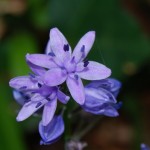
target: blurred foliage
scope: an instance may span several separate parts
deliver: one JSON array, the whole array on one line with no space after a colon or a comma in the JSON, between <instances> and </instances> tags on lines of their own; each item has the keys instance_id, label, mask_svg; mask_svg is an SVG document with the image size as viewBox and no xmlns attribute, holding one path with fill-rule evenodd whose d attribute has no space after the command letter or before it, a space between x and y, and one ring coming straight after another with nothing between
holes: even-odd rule
<instances>
[{"instance_id":1,"label":"blurred foliage","mask_svg":"<svg viewBox=\"0 0 150 150\"><path fill-rule=\"evenodd\" d=\"M39 51L38 45L34 38L30 33L24 31L22 32L18 32L17 34L10 36L7 40L5 44L7 45L8 51L9 68L9 72L11 75L12 76L23 75L28 74L29 70L29 68L26 63L25 61L25 57L27 53L37 53L35 52Z\"/></svg>"},{"instance_id":2,"label":"blurred foliage","mask_svg":"<svg viewBox=\"0 0 150 150\"><path fill-rule=\"evenodd\" d=\"M1 122L0 127L1 131L0 145L0 149L7 149L9 150L14 149L23 150L24 148L21 138L22 134L18 130L18 126L15 122L15 117L10 114L9 109L11 110L9 103L12 103L12 99L9 95L8 80L15 76L26 75L30 71L25 61L25 55L28 53L35 53L44 52L46 43L48 38L49 29L56 26L64 33L73 48L83 34L90 30L95 30L97 35L93 49L87 58L103 63L112 69L112 76L116 78L120 78L121 80L126 79L131 75L135 74L138 69L143 62L150 57L150 45L149 38L146 37L141 28L133 16L128 13L124 8L120 0L93 0L89 1L85 0L46 0L29 0L24 2L27 6L24 12L16 15L7 13L0 16L5 20L6 31L4 32L0 42L0 57L1 61L0 68L2 84L0 84L2 90L1 94L0 117ZM138 111L134 105L127 104L131 106L130 110L134 111L133 115L136 116ZM31 127L33 122L29 120L29 123ZM24 129L29 128L28 124Z\"/></svg>"},{"instance_id":3,"label":"blurred foliage","mask_svg":"<svg viewBox=\"0 0 150 150\"><path fill-rule=\"evenodd\" d=\"M1 132L0 141L0 149L13 150L13 149L18 150L25 150L25 146L23 142L23 138L21 136L18 124L15 119L13 113L14 115L14 109L13 111L10 107L9 98L10 100L10 95L8 87L8 83L6 84L3 76L1 76L1 78L3 77L3 82L1 79L0 85L1 92L0 97L1 102L0 109L0 134Z\"/></svg>"}]
</instances>

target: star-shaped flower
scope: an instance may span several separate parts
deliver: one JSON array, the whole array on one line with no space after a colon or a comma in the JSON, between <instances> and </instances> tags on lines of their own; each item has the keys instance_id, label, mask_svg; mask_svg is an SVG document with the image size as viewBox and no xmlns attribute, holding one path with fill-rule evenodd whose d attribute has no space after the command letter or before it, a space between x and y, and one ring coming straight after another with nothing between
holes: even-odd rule
<instances>
[{"instance_id":1,"label":"star-shaped flower","mask_svg":"<svg viewBox=\"0 0 150 150\"><path fill-rule=\"evenodd\" d=\"M18 120L16 121L22 121L29 117L30 116L42 107L44 106L42 120L42 124L45 126L51 121L54 115L56 109L57 103L57 99L66 104L70 98L67 96L62 92L61 92L57 86L53 87L50 87L44 84L42 76L44 75L45 71L46 70L42 68L34 65L34 64L29 63L29 65L31 69L35 74L31 74L28 76L22 76L14 78L10 80L9 85L13 88L19 92L14 92L14 96L19 103L22 104L23 104L23 106L18 115L16 119Z\"/></svg>"},{"instance_id":2,"label":"star-shaped flower","mask_svg":"<svg viewBox=\"0 0 150 150\"><path fill-rule=\"evenodd\" d=\"M47 69L48 70L45 74L43 78L44 79L44 83L49 86L56 86L61 84L66 81L69 90L71 94L75 101L81 105L83 105L85 100L85 95L83 83L82 84L81 78L87 80L99 80L104 79L110 76L111 72L111 70L105 66L97 62L85 60L85 59L91 48L94 42L95 38L95 33L94 31L90 31L83 36L78 43L74 49L73 53L71 52L71 48L68 43L68 42L64 36L57 28L54 28L50 30L50 39L48 42L46 50L46 54L33 54L29 55L29 53L26 57L27 61L31 62L31 63L36 65Z\"/></svg>"}]
</instances>

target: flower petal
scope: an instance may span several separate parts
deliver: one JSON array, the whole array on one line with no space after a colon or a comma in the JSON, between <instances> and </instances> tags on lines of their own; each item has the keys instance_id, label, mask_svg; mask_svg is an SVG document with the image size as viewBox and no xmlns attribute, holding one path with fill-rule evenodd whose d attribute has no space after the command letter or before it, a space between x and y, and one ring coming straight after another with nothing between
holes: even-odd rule
<instances>
[{"instance_id":1,"label":"flower petal","mask_svg":"<svg viewBox=\"0 0 150 150\"><path fill-rule=\"evenodd\" d=\"M48 101L41 96L41 101L31 101L25 104L20 111L16 119L18 121L22 121L28 118L29 117L44 105L48 102Z\"/></svg>"},{"instance_id":2,"label":"flower petal","mask_svg":"<svg viewBox=\"0 0 150 150\"><path fill-rule=\"evenodd\" d=\"M89 64L85 67L84 68L84 63L79 63L77 66L77 74L82 78L88 80L99 80L104 79L110 76L111 74L111 70L105 66L99 63L93 61L89 61Z\"/></svg>"},{"instance_id":3,"label":"flower petal","mask_svg":"<svg viewBox=\"0 0 150 150\"><path fill-rule=\"evenodd\" d=\"M52 143L56 141L57 141L58 138L63 134L64 130L64 123L63 119L61 115L57 116L54 116L54 118L52 120L47 126L43 126L42 121L39 123L39 132L42 139L40 143L42 145L47 145Z\"/></svg>"},{"instance_id":4,"label":"flower petal","mask_svg":"<svg viewBox=\"0 0 150 150\"><path fill-rule=\"evenodd\" d=\"M57 96L58 100L64 104L65 104L69 101L70 97L64 94L62 91L58 90L57 92Z\"/></svg>"},{"instance_id":5,"label":"flower petal","mask_svg":"<svg viewBox=\"0 0 150 150\"><path fill-rule=\"evenodd\" d=\"M116 117L120 115L119 114L118 112L113 106L109 105L105 107L104 105L104 113L102 113L106 116L112 117Z\"/></svg>"},{"instance_id":6,"label":"flower petal","mask_svg":"<svg viewBox=\"0 0 150 150\"><path fill-rule=\"evenodd\" d=\"M45 84L49 86L54 86L59 85L65 81L67 77L67 75L65 71L60 69L61 68L54 68L50 70L45 73L44 80Z\"/></svg>"},{"instance_id":7,"label":"flower petal","mask_svg":"<svg viewBox=\"0 0 150 150\"><path fill-rule=\"evenodd\" d=\"M103 115L111 117L115 117L119 115L117 109L114 108L116 107L113 107L112 103L103 103L98 101L98 99L91 99L91 102L88 98L88 101L86 98L84 105L82 105L82 108L87 112L97 115Z\"/></svg>"},{"instance_id":8,"label":"flower petal","mask_svg":"<svg viewBox=\"0 0 150 150\"><path fill-rule=\"evenodd\" d=\"M115 79L111 78L107 78L107 79L100 80L96 80L91 82L87 85L85 86L88 88L101 88L105 89L109 91L110 91L116 98L118 94L121 87L121 82Z\"/></svg>"},{"instance_id":9,"label":"flower petal","mask_svg":"<svg viewBox=\"0 0 150 150\"><path fill-rule=\"evenodd\" d=\"M56 110L57 103L57 99L56 98L50 101L46 104L45 104L43 112L42 121L43 126L47 126L52 119Z\"/></svg>"},{"instance_id":10,"label":"flower petal","mask_svg":"<svg viewBox=\"0 0 150 150\"><path fill-rule=\"evenodd\" d=\"M108 81L109 78L106 79L98 80L93 81L86 85L86 88L103 88L110 91L111 83L109 82Z\"/></svg>"},{"instance_id":11,"label":"flower petal","mask_svg":"<svg viewBox=\"0 0 150 150\"><path fill-rule=\"evenodd\" d=\"M23 91L21 90L30 90L38 88L37 84L35 83L37 82L32 81L30 77L28 76L19 76L21 77L17 77L10 80L9 85L13 88L14 88L19 91L19 90Z\"/></svg>"},{"instance_id":12,"label":"flower petal","mask_svg":"<svg viewBox=\"0 0 150 150\"><path fill-rule=\"evenodd\" d=\"M80 40L76 46L73 52L72 56L75 57L75 62L77 63L82 61L88 54L94 42L95 38L95 31L90 31L84 35Z\"/></svg>"},{"instance_id":13,"label":"flower petal","mask_svg":"<svg viewBox=\"0 0 150 150\"><path fill-rule=\"evenodd\" d=\"M45 54L27 54L26 56L26 60L30 62L31 62L31 63L44 68L48 68L49 69L58 67L58 65L53 61L53 57L50 56Z\"/></svg>"},{"instance_id":14,"label":"flower petal","mask_svg":"<svg viewBox=\"0 0 150 150\"><path fill-rule=\"evenodd\" d=\"M85 87L85 102L83 106L82 104L82 108L86 111L94 114L100 115L101 114L105 115L110 116L111 114L115 116L117 111L116 108L118 106L114 105L116 104L116 100L112 93L105 89L101 88L95 88L89 87Z\"/></svg>"},{"instance_id":15,"label":"flower petal","mask_svg":"<svg viewBox=\"0 0 150 150\"><path fill-rule=\"evenodd\" d=\"M63 63L65 59L69 59L71 55L71 48L68 43L68 42L64 36L57 28L54 28L50 30L50 44L48 42L48 46L50 45L50 47L53 52L58 59Z\"/></svg>"},{"instance_id":16,"label":"flower petal","mask_svg":"<svg viewBox=\"0 0 150 150\"><path fill-rule=\"evenodd\" d=\"M110 103L115 103L117 102L115 97L114 97L112 93L102 88L97 88L99 89L93 88L85 88L85 92L86 100L91 102L94 101L92 102L96 101L94 102L99 103L99 105L107 102ZM85 102L86 104L86 101Z\"/></svg>"},{"instance_id":17,"label":"flower petal","mask_svg":"<svg viewBox=\"0 0 150 150\"><path fill-rule=\"evenodd\" d=\"M75 75L70 75L69 77L68 75L67 81L67 83L66 81L69 90L71 94L74 99L78 104L83 105L85 100L85 96L84 87L82 82L80 78L79 77L77 78L73 76Z\"/></svg>"},{"instance_id":18,"label":"flower petal","mask_svg":"<svg viewBox=\"0 0 150 150\"><path fill-rule=\"evenodd\" d=\"M50 40L48 40L48 42L46 46L45 53L45 54L49 55L47 54L52 53L52 50L50 46Z\"/></svg>"},{"instance_id":19,"label":"flower petal","mask_svg":"<svg viewBox=\"0 0 150 150\"><path fill-rule=\"evenodd\" d=\"M26 100L21 93L22 92L16 91L18 90L13 90L13 96L16 101L21 105L23 105Z\"/></svg>"},{"instance_id":20,"label":"flower petal","mask_svg":"<svg viewBox=\"0 0 150 150\"><path fill-rule=\"evenodd\" d=\"M121 87L121 82L117 80L112 78L109 78L107 79L110 84L110 90L113 94L116 98L117 97L120 89Z\"/></svg>"},{"instance_id":21,"label":"flower petal","mask_svg":"<svg viewBox=\"0 0 150 150\"><path fill-rule=\"evenodd\" d=\"M46 71L44 68L31 63L32 62L27 61L28 66L29 66L33 73L37 74L35 75L43 76Z\"/></svg>"}]
</instances>

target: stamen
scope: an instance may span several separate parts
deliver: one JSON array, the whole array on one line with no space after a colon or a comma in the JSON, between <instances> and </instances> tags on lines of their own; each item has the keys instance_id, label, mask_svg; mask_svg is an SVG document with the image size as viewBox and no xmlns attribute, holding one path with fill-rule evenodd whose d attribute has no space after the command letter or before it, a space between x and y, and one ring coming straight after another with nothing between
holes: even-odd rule
<instances>
[{"instance_id":1,"label":"stamen","mask_svg":"<svg viewBox=\"0 0 150 150\"><path fill-rule=\"evenodd\" d=\"M30 99L27 99L23 102L26 103L27 103L31 101Z\"/></svg>"},{"instance_id":2,"label":"stamen","mask_svg":"<svg viewBox=\"0 0 150 150\"><path fill-rule=\"evenodd\" d=\"M18 89L22 90L28 88L26 87L28 86L23 86Z\"/></svg>"},{"instance_id":3,"label":"stamen","mask_svg":"<svg viewBox=\"0 0 150 150\"><path fill-rule=\"evenodd\" d=\"M78 75L75 74L74 76L77 81L78 79Z\"/></svg>"},{"instance_id":4,"label":"stamen","mask_svg":"<svg viewBox=\"0 0 150 150\"><path fill-rule=\"evenodd\" d=\"M41 88L42 86L42 84L38 83L38 87Z\"/></svg>"},{"instance_id":5,"label":"stamen","mask_svg":"<svg viewBox=\"0 0 150 150\"><path fill-rule=\"evenodd\" d=\"M82 54L80 59L86 58L85 57L85 45L82 45L81 49L80 50Z\"/></svg>"},{"instance_id":6,"label":"stamen","mask_svg":"<svg viewBox=\"0 0 150 150\"><path fill-rule=\"evenodd\" d=\"M75 61L75 56L73 56L71 60L71 63L74 63Z\"/></svg>"},{"instance_id":7,"label":"stamen","mask_svg":"<svg viewBox=\"0 0 150 150\"><path fill-rule=\"evenodd\" d=\"M26 95L22 93L23 98L25 99L24 103L27 103L31 101L30 96L28 95Z\"/></svg>"},{"instance_id":8,"label":"stamen","mask_svg":"<svg viewBox=\"0 0 150 150\"><path fill-rule=\"evenodd\" d=\"M84 62L84 67L87 67L89 63L88 59L87 61L86 59Z\"/></svg>"},{"instance_id":9,"label":"stamen","mask_svg":"<svg viewBox=\"0 0 150 150\"><path fill-rule=\"evenodd\" d=\"M48 96L46 99L47 101L51 101L51 100Z\"/></svg>"},{"instance_id":10,"label":"stamen","mask_svg":"<svg viewBox=\"0 0 150 150\"><path fill-rule=\"evenodd\" d=\"M65 70L65 67L61 66L63 67L59 67L63 70Z\"/></svg>"},{"instance_id":11,"label":"stamen","mask_svg":"<svg viewBox=\"0 0 150 150\"><path fill-rule=\"evenodd\" d=\"M27 100L31 99L30 98L30 96L28 95L23 95L23 97Z\"/></svg>"},{"instance_id":12,"label":"stamen","mask_svg":"<svg viewBox=\"0 0 150 150\"><path fill-rule=\"evenodd\" d=\"M85 46L84 44L81 48L81 52L84 52L85 50Z\"/></svg>"},{"instance_id":13,"label":"stamen","mask_svg":"<svg viewBox=\"0 0 150 150\"><path fill-rule=\"evenodd\" d=\"M41 101L40 103L39 101L35 107L36 108L40 107L42 105Z\"/></svg>"},{"instance_id":14,"label":"stamen","mask_svg":"<svg viewBox=\"0 0 150 150\"><path fill-rule=\"evenodd\" d=\"M69 45L68 44L64 44L64 47L63 48L65 52L68 51L69 51Z\"/></svg>"},{"instance_id":15,"label":"stamen","mask_svg":"<svg viewBox=\"0 0 150 150\"><path fill-rule=\"evenodd\" d=\"M56 55L52 52L50 52L47 54L53 57Z\"/></svg>"},{"instance_id":16,"label":"stamen","mask_svg":"<svg viewBox=\"0 0 150 150\"><path fill-rule=\"evenodd\" d=\"M35 75L31 73L29 73L29 76L33 78L35 78Z\"/></svg>"},{"instance_id":17,"label":"stamen","mask_svg":"<svg viewBox=\"0 0 150 150\"><path fill-rule=\"evenodd\" d=\"M33 94L38 93L36 91L32 91L31 94Z\"/></svg>"}]
</instances>

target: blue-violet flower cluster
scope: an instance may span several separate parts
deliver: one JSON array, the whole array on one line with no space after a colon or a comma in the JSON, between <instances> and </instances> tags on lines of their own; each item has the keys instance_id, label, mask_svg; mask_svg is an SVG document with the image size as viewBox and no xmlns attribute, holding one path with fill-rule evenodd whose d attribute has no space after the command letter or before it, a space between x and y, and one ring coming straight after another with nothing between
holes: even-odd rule
<instances>
[{"instance_id":1,"label":"blue-violet flower cluster","mask_svg":"<svg viewBox=\"0 0 150 150\"><path fill-rule=\"evenodd\" d=\"M141 145L141 150L150 150L150 147L143 143Z\"/></svg>"},{"instance_id":2,"label":"blue-violet flower cluster","mask_svg":"<svg viewBox=\"0 0 150 150\"><path fill-rule=\"evenodd\" d=\"M119 90L121 86L120 82L114 79L108 78L111 74L111 70L104 65L94 61L88 61L86 58L93 45L95 38L95 31L90 31L81 38L72 52L71 48L68 42L64 36L57 28L50 29L50 38L47 45L45 54L26 54L26 61L32 72L29 75L17 77L10 80L9 84L14 90L13 95L17 102L22 105L22 107L17 116L17 121L22 121L26 119L40 110L43 110L42 119L39 124L39 132L41 136L41 144L50 144L56 141L64 133L64 128L63 113L56 115L55 114L57 107L58 101L66 105L71 96L86 112L98 115L104 115L113 117L118 116L118 111L117 111L121 104L119 103L117 104L116 98L118 94ZM66 84L70 95L65 95L66 91L61 91L64 81ZM94 80L84 87L83 83L81 79L90 80Z\"/></svg>"}]
</instances>

